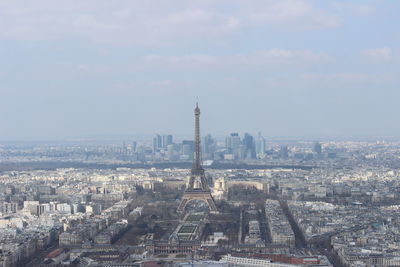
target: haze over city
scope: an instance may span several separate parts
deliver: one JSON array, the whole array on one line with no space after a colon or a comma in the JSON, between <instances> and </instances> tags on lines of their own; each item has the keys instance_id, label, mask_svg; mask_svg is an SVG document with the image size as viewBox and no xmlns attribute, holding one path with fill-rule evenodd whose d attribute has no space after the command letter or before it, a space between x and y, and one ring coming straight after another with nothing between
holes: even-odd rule
<instances>
[{"instance_id":1,"label":"haze over city","mask_svg":"<svg viewBox=\"0 0 400 267\"><path fill-rule=\"evenodd\" d=\"M291 0L271 1L250 0L220 1L120 1L116 3L104 0L78 1L1 1L0 6L0 123L1 127L0 140L59 140L94 137L151 135L160 132L191 136L191 110L198 97L203 111L203 132L223 136L231 132L261 132L268 137L345 138L357 138L372 137L378 139L400 136L400 127L396 120L399 109L399 58L400 40L398 12L400 5L397 1L314 1Z\"/></svg>"},{"instance_id":2,"label":"haze over city","mask_svg":"<svg viewBox=\"0 0 400 267\"><path fill-rule=\"evenodd\" d=\"M0 0L0 267L400 267L400 125L397 120L400 109L400 32L399 1L357 0L81 0Z\"/></svg>"}]
</instances>

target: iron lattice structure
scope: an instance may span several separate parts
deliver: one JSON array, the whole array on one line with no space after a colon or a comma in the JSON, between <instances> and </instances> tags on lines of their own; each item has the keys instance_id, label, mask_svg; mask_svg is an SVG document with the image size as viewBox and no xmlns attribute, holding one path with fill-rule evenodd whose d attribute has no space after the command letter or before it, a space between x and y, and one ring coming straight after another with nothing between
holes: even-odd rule
<instances>
[{"instance_id":1,"label":"iron lattice structure","mask_svg":"<svg viewBox=\"0 0 400 267\"><path fill-rule=\"evenodd\" d=\"M194 200L199 200L204 201L208 205L210 212L218 213L218 211L213 198L211 194L211 191L207 183L204 170L201 163L200 137L200 109L196 103L195 113L195 148L193 161L193 165L191 171L191 175L189 180L188 185L181 200L180 204L177 211L182 212L184 211L188 203Z\"/></svg>"}]
</instances>

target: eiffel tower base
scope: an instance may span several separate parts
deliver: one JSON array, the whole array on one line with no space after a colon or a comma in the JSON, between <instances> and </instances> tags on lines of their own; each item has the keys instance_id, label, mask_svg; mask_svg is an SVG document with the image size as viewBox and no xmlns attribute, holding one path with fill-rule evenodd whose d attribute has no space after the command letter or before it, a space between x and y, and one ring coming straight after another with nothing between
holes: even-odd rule
<instances>
[{"instance_id":1,"label":"eiffel tower base","mask_svg":"<svg viewBox=\"0 0 400 267\"><path fill-rule=\"evenodd\" d=\"M177 212L181 213L184 212L186 207L188 203L194 200L199 200L204 201L208 206L211 214L212 213L218 213L218 211L214 200L212 196L210 191L186 191L183 196L177 210Z\"/></svg>"}]
</instances>

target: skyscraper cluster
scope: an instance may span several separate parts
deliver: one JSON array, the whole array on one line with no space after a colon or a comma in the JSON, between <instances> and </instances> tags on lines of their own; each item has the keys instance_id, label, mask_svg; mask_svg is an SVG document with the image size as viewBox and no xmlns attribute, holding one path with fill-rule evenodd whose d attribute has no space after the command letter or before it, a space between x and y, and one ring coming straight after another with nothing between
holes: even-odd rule
<instances>
[{"instance_id":1,"label":"skyscraper cluster","mask_svg":"<svg viewBox=\"0 0 400 267\"><path fill-rule=\"evenodd\" d=\"M250 134L246 132L242 138L238 133L232 133L225 138L225 143L218 142L214 137L209 134L204 136L201 141L202 157L203 160L242 160L249 159L264 158L266 151L266 139L259 133L256 139ZM180 142L174 142L173 136L169 134L163 135L157 134L153 139L152 151L155 158L171 160L192 160L194 151L194 140L183 140Z\"/></svg>"},{"instance_id":2,"label":"skyscraper cluster","mask_svg":"<svg viewBox=\"0 0 400 267\"><path fill-rule=\"evenodd\" d=\"M162 135L157 134L153 139L153 151L155 151L159 150L163 148L166 149L168 146L169 145L173 144L173 137L171 134L165 135L160 136Z\"/></svg>"},{"instance_id":3,"label":"skyscraper cluster","mask_svg":"<svg viewBox=\"0 0 400 267\"><path fill-rule=\"evenodd\" d=\"M154 156L159 159L176 160L192 160L193 156L194 148L194 140L183 140L179 143L174 143L173 135L169 134L161 135L157 133L153 140L152 151Z\"/></svg>"},{"instance_id":4,"label":"skyscraper cluster","mask_svg":"<svg viewBox=\"0 0 400 267\"><path fill-rule=\"evenodd\" d=\"M266 142L263 136L262 136L260 132L256 140L254 137L248 133L245 133L242 139L238 133L232 133L225 138L225 149L226 147L225 157L229 159L239 159L237 160L245 159L254 159L258 157L263 157L265 153Z\"/></svg>"}]
</instances>

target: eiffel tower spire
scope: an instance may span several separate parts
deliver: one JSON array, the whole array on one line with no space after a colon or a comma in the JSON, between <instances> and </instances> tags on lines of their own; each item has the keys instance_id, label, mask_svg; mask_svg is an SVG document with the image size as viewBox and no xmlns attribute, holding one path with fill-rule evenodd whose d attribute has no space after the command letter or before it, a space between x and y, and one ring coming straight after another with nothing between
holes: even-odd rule
<instances>
[{"instance_id":1,"label":"eiffel tower spire","mask_svg":"<svg viewBox=\"0 0 400 267\"><path fill-rule=\"evenodd\" d=\"M193 162L193 169L198 170L202 169L201 162L200 138L200 109L198 105L198 103L196 103L196 107L194 111L195 117L195 150Z\"/></svg>"}]
</instances>

